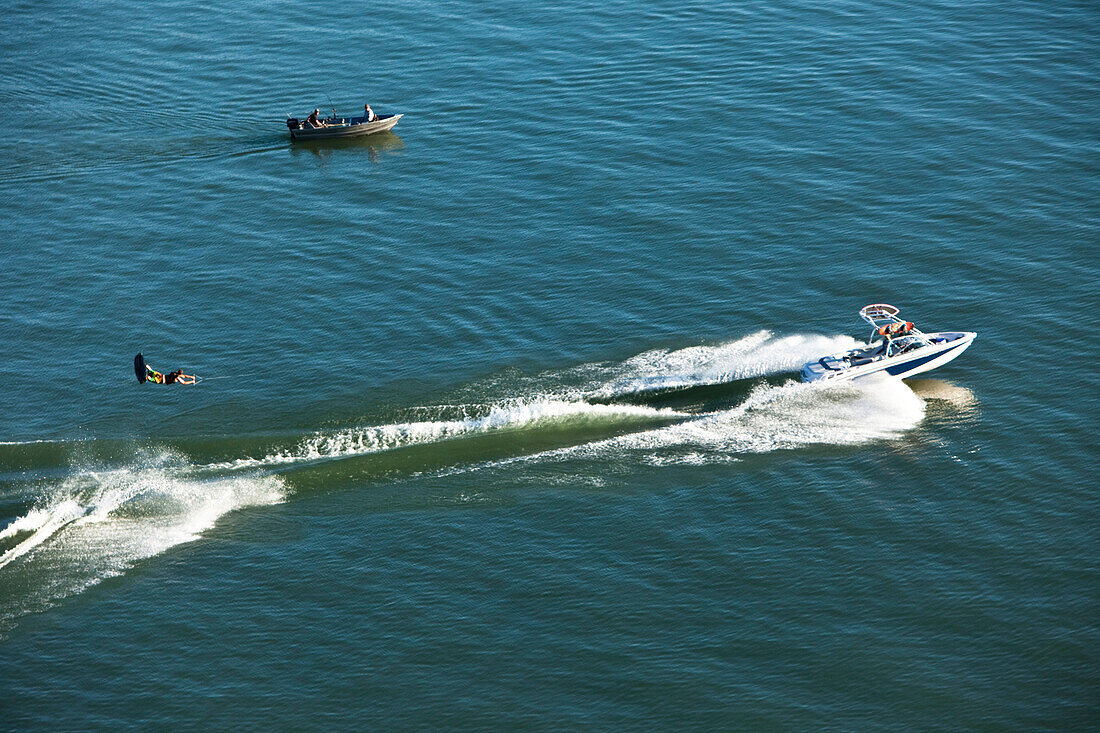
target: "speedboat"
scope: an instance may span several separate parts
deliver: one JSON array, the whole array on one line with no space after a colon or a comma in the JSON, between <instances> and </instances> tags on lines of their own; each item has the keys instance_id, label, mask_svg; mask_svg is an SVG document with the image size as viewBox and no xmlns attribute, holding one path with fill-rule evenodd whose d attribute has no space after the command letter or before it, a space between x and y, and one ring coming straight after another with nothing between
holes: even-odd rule
<instances>
[{"instance_id":1,"label":"speedboat","mask_svg":"<svg viewBox=\"0 0 1100 733\"><path fill-rule=\"evenodd\" d=\"M398 123L403 114L376 115L374 120L368 122L365 117L339 118L334 116L324 120L325 126L318 128L312 128L305 122L288 116L287 123L292 140L310 140L331 139L367 135L389 131Z\"/></svg>"},{"instance_id":2,"label":"speedboat","mask_svg":"<svg viewBox=\"0 0 1100 733\"><path fill-rule=\"evenodd\" d=\"M804 365L801 371L802 381L807 382L821 380L852 380L879 373L906 378L934 369L951 361L967 349L977 335L973 332L946 332L924 333L915 328L913 324L898 317L899 309L889 304L870 304L861 309L858 314L873 327L867 344L841 353L825 356Z\"/></svg>"}]
</instances>

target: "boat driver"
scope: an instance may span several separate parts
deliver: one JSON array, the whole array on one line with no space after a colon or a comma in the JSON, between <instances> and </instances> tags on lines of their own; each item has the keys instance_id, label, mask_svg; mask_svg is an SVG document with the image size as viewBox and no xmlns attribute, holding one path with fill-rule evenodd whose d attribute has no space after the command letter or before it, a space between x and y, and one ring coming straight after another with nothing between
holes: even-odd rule
<instances>
[{"instance_id":1,"label":"boat driver","mask_svg":"<svg viewBox=\"0 0 1100 733\"><path fill-rule=\"evenodd\" d=\"M327 126L324 122L318 119L319 109L314 109L305 122L312 128L322 128Z\"/></svg>"}]
</instances>

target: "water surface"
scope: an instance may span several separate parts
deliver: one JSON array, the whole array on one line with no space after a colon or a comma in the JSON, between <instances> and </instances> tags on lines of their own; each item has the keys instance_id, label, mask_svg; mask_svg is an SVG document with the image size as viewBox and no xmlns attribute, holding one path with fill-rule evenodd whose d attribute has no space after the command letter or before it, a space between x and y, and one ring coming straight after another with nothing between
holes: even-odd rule
<instances>
[{"instance_id":1,"label":"water surface","mask_svg":"<svg viewBox=\"0 0 1100 733\"><path fill-rule=\"evenodd\" d=\"M338 3L14 4L4 12L0 101L10 117L0 157L3 276L0 297L0 672L5 724L19 729L356 725L392 729L1086 729L1095 724L1098 632L1095 343L1086 333L1097 294L1097 10L1089 3L738 3L394 3L361 7ZM866 337L854 313L867 302L892 302L922 329L979 332L967 354L923 379L822 388L797 382L800 364ZM392 134L336 143L291 144L282 119L319 107L350 114L363 105L405 116ZM129 362L138 350L158 369L184 368L206 379L192 389L135 384Z\"/></svg>"}]
</instances>

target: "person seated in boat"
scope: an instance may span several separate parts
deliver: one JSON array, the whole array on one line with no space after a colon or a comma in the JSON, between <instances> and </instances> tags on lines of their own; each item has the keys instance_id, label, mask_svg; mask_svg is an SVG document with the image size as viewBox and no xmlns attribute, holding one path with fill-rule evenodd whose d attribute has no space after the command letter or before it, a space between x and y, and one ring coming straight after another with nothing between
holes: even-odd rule
<instances>
[{"instance_id":1,"label":"person seated in boat","mask_svg":"<svg viewBox=\"0 0 1100 733\"><path fill-rule=\"evenodd\" d=\"M375 122L378 118L377 116L371 108L369 104L364 104L364 110L363 123Z\"/></svg>"},{"instance_id":2,"label":"person seated in boat","mask_svg":"<svg viewBox=\"0 0 1100 733\"><path fill-rule=\"evenodd\" d=\"M900 346L894 344L893 338L908 335L914 328L913 322L900 322L887 324L878 329L878 333L884 337L884 345L883 352L885 356L890 356L904 350L905 343Z\"/></svg>"},{"instance_id":3,"label":"person seated in boat","mask_svg":"<svg viewBox=\"0 0 1100 733\"><path fill-rule=\"evenodd\" d=\"M316 129L325 127L328 125L323 121L318 119L319 109L314 109L305 122L310 127Z\"/></svg>"},{"instance_id":4,"label":"person seated in boat","mask_svg":"<svg viewBox=\"0 0 1100 733\"><path fill-rule=\"evenodd\" d=\"M883 343L883 355L888 357L896 354L899 347L895 343L893 334L889 333L885 333Z\"/></svg>"}]
</instances>

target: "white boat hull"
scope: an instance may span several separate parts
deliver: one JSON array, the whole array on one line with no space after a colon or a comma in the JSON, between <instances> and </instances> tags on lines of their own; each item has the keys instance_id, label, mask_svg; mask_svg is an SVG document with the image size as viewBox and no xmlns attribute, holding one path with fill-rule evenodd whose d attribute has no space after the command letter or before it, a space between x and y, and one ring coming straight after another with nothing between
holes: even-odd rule
<instances>
[{"instance_id":1,"label":"white boat hull","mask_svg":"<svg viewBox=\"0 0 1100 733\"><path fill-rule=\"evenodd\" d=\"M292 139L304 141L309 140L335 139L374 134L389 131L398 123L403 114L398 114L390 116L383 117L367 123L353 121L348 123L319 128L308 128L290 130Z\"/></svg>"},{"instance_id":2,"label":"white boat hull","mask_svg":"<svg viewBox=\"0 0 1100 733\"><path fill-rule=\"evenodd\" d=\"M972 332L943 332L924 334L934 343L898 355L873 358L863 362L857 358L855 365L851 363L851 357L865 351L866 346L838 354L830 355L804 365L801 372L802 381L835 380L852 380L876 374L885 374L904 379L935 369L953 360L969 347L977 335Z\"/></svg>"}]
</instances>

